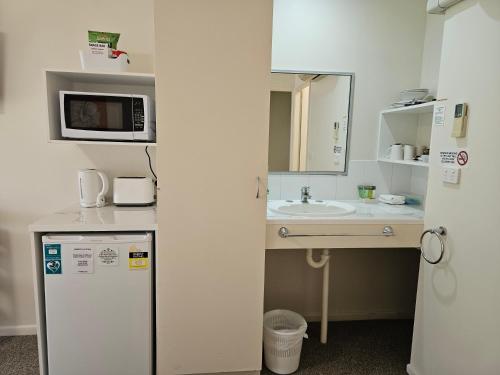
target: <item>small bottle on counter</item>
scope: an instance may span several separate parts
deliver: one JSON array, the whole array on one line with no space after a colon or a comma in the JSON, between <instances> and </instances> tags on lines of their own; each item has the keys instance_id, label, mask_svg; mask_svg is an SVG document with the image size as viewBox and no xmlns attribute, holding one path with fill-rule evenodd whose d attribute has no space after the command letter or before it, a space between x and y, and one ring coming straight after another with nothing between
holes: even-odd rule
<instances>
[{"instance_id":1,"label":"small bottle on counter","mask_svg":"<svg viewBox=\"0 0 500 375\"><path fill-rule=\"evenodd\" d=\"M360 199L365 200L370 200L375 199L376 195L376 186L372 185L358 185L358 195Z\"/></svg>"}]
</instances>

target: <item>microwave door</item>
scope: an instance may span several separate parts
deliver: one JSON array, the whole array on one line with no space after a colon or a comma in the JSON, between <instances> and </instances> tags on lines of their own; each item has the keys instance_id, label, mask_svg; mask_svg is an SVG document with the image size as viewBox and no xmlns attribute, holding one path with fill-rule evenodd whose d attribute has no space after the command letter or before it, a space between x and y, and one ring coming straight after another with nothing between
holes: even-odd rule
<instances>
[{"instance_id":1,"label":"microwave door","mask_svg":"<svg viewBox=\"0 0 500 375\"><path fill-rule=\"evenodd\" d=\"M90 95L80 94L70 94L66 93L64 96L64 118L65 126L62 128L64 137L87 139L134 140L134 128L132 112L132 97L123 96Z\"/></svg>"}]
</instances>

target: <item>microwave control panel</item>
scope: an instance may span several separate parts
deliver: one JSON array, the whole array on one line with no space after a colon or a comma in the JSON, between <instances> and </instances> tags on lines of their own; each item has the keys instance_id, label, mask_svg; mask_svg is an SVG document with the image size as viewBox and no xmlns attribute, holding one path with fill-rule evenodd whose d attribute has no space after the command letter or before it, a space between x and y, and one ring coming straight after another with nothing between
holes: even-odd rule
<instances>
[{"instance_id":1,"label":"microwave control panel","mask_svg":"<svg viewBox=\"0 0 500 375\"><path fill-rule=\"evenodd\" d=\"M134 131L143 131L144 129L144 120L145 116L144 111L144 99L142 98L133 98L133 120L134 126L133 124Z\"/></svg>"}]
</instances>

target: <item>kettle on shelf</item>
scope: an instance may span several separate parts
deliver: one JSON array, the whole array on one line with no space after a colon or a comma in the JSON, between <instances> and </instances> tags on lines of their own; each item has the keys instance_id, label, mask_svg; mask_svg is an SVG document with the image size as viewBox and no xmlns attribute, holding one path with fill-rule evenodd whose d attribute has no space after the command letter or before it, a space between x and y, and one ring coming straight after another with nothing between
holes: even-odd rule
<instances>
[{"instance_id":1,"label":"kettle on shelf","mask_svg":"<svg viewBox=\"0 0 500 375\"><path fill-rule=\"evenodd\" d=\"M107 176L103 172L93 169L81 169L78 173L78 178L80 202L80 206L88 208L91 207L102 207L106 204L105 197L109 189L109 184Z\"/></svg>"}]
</instances>

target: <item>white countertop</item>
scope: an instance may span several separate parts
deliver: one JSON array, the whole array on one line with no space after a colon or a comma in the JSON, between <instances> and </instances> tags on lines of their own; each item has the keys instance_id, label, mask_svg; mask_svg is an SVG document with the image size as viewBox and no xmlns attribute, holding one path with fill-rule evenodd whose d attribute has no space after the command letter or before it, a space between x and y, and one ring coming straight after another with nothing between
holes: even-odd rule
<instances>
[{"instance_id":1,"label":"white countertop","mask_svg":"<svg viewBox=\"0 0 500 375\"><path fill-rule=\"evenodd\" d=\"M402 205L391 205L380 203L376 201L367 203L358 200L356 201L340 201L351 205L356 208L356 212L350 215L331 217L310 217L292 216L278 213L267 210L267 224L423 224L424 211L418 207Z\"/></svg>"},{"instance_id":2,"label":"white countertop","mask_svg":"<svg viewBox=\"0 0 500 375\"><path fill-rule=\"evenodd\" d=\"M83 208L76 206L63 210L42 218L30 225L29 230L32 232L73 232L116 231L153 231L157 230L156 206L144 207L118 207L110 205L100 208Z\"/></svg>"},{"instance_id":3,"label":"white countertop","mask_svg":"<svg viewBox=\"0 0 500 375\"><path fill-rule=\"evenodd\" d=\"M156 206L146 207L118 207L110 205L102 208L83 208L76 206L49 215L38 220L29 226L29 230L33 232L87 232L110 231L153 231L158 230L156 210ZM304 217L279 214L268 210L267 215L267 224L423 224L423 210L410 206L393 206L381 203L364 203L360 201L342 201L352 205L356 208L356 212L350 215L333 217Z\"/></svg>"}]
</instances>

